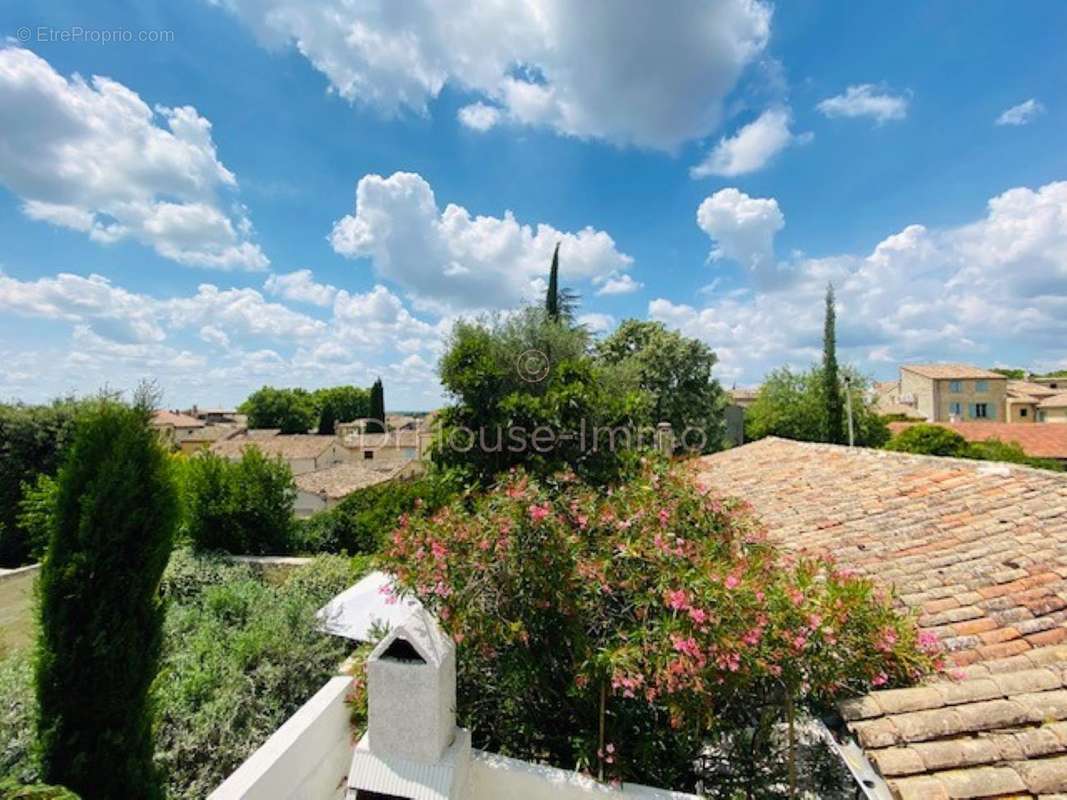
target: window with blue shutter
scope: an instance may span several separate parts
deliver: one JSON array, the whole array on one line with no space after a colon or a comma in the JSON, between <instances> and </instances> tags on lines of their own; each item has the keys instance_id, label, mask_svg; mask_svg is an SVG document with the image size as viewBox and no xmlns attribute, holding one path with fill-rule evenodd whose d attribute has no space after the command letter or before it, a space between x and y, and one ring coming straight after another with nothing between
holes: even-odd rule
<instances>
[{"instance_id":1,"label":"window with blue shutter","mask_svg":"<svg viewBox=\"0 0 1067 800\"><path fill-rule=\"evenodd\" d=\"M969 405L969 418L973 419L976 418L977 413L976 404L971 402Z\"/></svg>"}]
</instances>

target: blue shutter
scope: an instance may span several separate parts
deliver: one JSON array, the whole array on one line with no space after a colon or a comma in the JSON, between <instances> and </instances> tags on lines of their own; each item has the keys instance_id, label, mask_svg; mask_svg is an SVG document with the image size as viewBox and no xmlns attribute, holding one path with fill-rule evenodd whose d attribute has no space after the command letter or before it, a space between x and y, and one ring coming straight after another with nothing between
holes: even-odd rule
<instances>
[{"instance_id":1,"label":"blue shutter","mask_svg":"<svg viewBox=\"0 0 1067 800\"><path fill-rule=\"evenodd\" d=\"M974 419L976 418L976 403L969 403L969 418Z\"/></svg>"}]
</instances>

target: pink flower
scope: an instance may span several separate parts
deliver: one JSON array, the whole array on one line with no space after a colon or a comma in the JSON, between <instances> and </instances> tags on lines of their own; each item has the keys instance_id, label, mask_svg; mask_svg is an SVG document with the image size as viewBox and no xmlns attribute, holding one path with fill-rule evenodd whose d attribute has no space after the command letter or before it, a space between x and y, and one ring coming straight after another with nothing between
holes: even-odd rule
<instances>
[{"instance_id":1,"label":"pink flower","mask_svg":"<svg viewBox=\"0 0 1067 800\"><path fill-rule=\"evenodd\" d=\"M923 651L928 652L939 650L940 644L937 635L929 631L919 631L917 641L918 645Z\"/></svg>"},{"instance_id":2,"label":"pink flower","mask_svg":"<svg viewBox=\"0 0 1067 800\"><path fill-rule=\"evenodd\" d=\"M529 515L534 522L539 522L549 516L550 511L547 505L542 505L532 504L529 508Z\"/></svg>"},{"instance_id":3,"label":"pink flower","mask_svg":"<svg viewBox=\"0 0 1067 800\"><path fill-rule=\"evenodd\" d=\"M666 527L670 518L670 514L669 510L665 509L661 509L658 513L659 523L660 521L661 526Z\"/></svg>"},{"instance_id":4,"label":"pink flower","mask_svg":"<svg viewBox=\"0 0 1067 800\"><path fill-rule=\"evenodd\" d=\"M727 589L731 590L737 588L741 582L738 576L734 574L729 574L725 580L724 584Z\"/></svg>"},{"instance_id":5,"label":"pink flower","mask_svg":"<svg viewBox=\"0 0 1067 800\"><path fill-rule=\"evenodd\" d=\"M448 551L445 545L435 540L431 542L431 551L435 559L440 560L446 556Z\"/></svg>"},{"instance_id":6,"label":"pink flower","mask_svg":"<svg viewBox=\"0 0 1067 800\"><path fill-rule=\"evenodd\" d=\"M698 644L693 637L682 638L675 633L672 637L672 643L675 650L695 658L700 657L700 649Z\"/></svg>"},{"instance_id":7,"label":"pink flower","mask_svg":"<svg viewBox=\"0 0 1067 800\"><path fill-rule=\"evenodd\" d=\"M584 530L587 526L588 522L588 516L580 514L575 518L579 528Z\"/></svg>"},{"instance_id":8,"label":"pink flower","mask_svg":"<svg viewBox=\"0 0 1067 800\"><path fill-rule=\"evenodd\" d=\"M885 685L888 681L888 677L883 671L873 678L871 682L873 686L880 686Z\"/></svg>"},{"instance_id":9,"label":"pink flower","mask_svg":"<svg viewBox=\"0 0 1067 800\"><path fill-rule=\"evenodd\" d=\"M688 600L686 592L681 589L678 590L668 591L665 596L666 604L672 609L677 611L684 610L688 607Z\"/></svg>"},{"instance_id":10,"label":"pink flower","mask_svg":"<svg viewBox=\"0 0 1067 800\"><path fill-rule=\"evenodd\" d=\"M688 608L688 613L691 619L697 624L703 624L707 619L707 614L702 608Z\"/></svg>"}]
</instances>

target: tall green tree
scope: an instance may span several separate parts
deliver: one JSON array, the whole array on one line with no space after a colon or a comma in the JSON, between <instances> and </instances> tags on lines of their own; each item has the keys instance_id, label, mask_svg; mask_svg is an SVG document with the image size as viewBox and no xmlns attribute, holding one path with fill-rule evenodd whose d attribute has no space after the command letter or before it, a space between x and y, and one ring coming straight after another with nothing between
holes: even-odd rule
<instances>
[{"instance_id":1,"label":"tall green tree","mask_svg":"<svg viewBox=\"0 0 1067 800\"><path fill-rule=\"evenodd\" d=\"M371 421L367 426L369 431L374 432L385 432L385 415L384 392L383 386L380 376L372 386L370 392L370 400L369 417Z\"/></svg>"},{"instance_id":2,"label":"tall green tree","mask_svg":"<svg viewBox=\"0 0 1067 800\"><path fill-rule=\"evenodd\" d=\"M333 435L337 422L349 422L356 419L368 417L370 409L370 395L369 390L352 386L339 386L317 390L313 395L313 399L318 409L318 434L323 435Z\"/></svg>"},{"instance_id":3,"label":"tall green tree","mask_svg":"<svg viewBox=\"0 0 1067 800\"><path fill-rule=\"evenodd\" d=\"M249 396L238 408L240 412L248 415L248 428L279 428L283 434L305 434L316 426L318 419L316 407L311 394L302 388L283 389L265 386Z\"/></svg>"},{"instance_id":4,"label":"tall green tree","mask_svg":"<svg viewBox=\"0 0 1067 800\"><path fill-rule=\"evenodd\" d=\"M546 299L545 310L547 315L550 320L558 322L560 319L560 299L558 282L559 260L559 254L560 242L556 243L551 263Z\"/></svg>"},{"instance_id":5,"label":"tall green tree","mask_svg":"<svg viewBox=\"0 0 1067 800\"><path fill-rule=\"evenodd\" d=\"M711 373L718 359L713 350L701 341L681 335L658 322L626 320L609 336L597 344L596 353L604 363L632 370L641 389L647 391L652 399L650 416L646 423L653 425L666 420L671 423L678 449L693 449L709 452L721 448L725 399L721 386Z\"/></svg>"},{"instance_id":6,"label":"tall green tree","mask_svg":"<svg viewBox=\"0 0 1067 800\"><path fill-rule=\"evenodd\" d=\"M822 371L825 408L826 441L833 443L842 443L846 441L844 422L844 399L841 386L836 351L836 318L834 290L832 284L826 287Z\"/></svg>"},{"instance_id":7,"label":"tall green tree","mask_svg":"<svg viewBox=\"0 0 1067 800\"><path fill-rule=\"evenodd\" d=\"M150 690L159 665L164 611L158 588L171 551L178 510L177 496L168 457L149 425L151 406L142 398L133 407L104 399L77 422L73 445L59 474L50 544L38 579L40 629L34 670L38 710L37 728L43 779L67 786L88 800L162 797L160 781L153 764L153 706Z\"/></svg>"}]
</instances>

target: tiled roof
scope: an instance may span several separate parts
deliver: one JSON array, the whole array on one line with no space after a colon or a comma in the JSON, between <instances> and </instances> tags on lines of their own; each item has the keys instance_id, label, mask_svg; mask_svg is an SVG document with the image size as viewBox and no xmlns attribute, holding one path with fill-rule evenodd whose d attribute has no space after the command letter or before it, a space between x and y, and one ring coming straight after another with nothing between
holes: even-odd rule
<instances>
[{"instance_id":1,"label":"tiled roof","mask_svg":"<svg viewBox=\"0 0 1067 800\"><path fill-rule=\"evenodd\" d=\"M936 677L928 684L910 689L875 692L842 705L842 714L897 796L904 800L988 797L1035 798L1067 792L1067 475L1011 465L798 442L769 438L697 460L696 478L719 492L746 498L768 526L771 538L787 549L832 552L840 563L895 589L899 603L918 612L919 626L939 636L950 661L963 668L962 681Z\"/></svg>"},{"instance_id":2,"label":"tiled roof","mask_svg":"<svg viewBox=\"0 0 1067 800\"><path fill-rule=\"evenodd\" d=\"M1067 392L1063 392L1042 400L1039 404L1041 408L1060 408L1067 407Z\"/></svg>"},{"instance_id":3,"label":"tiled roof","mask_svg":"<svg viewBox=\"0 0 1067 800\"><path fill-rule=\"evenodd\" d=\"M1059 391L1040 384L1028 381L1014 380L1009 380L1007 386L1008 394L1020 397L1041 398L1056 395Z\"/></svg>"},{"instance_id":4,"label":"tiled roof","mask_svg":"<svg viewBox=\"0 0 1067 800\"><path fill-rule=\"evenodd\" d=\"M356 432L346 435L343 443L346 447L355 448L377 449L382 447L411 448L417 447L422 439L428 438L428 434L415 430L396 430L385 433L364 433Z\"/></svg>"},{"instance_id":5,"label":"tiled roof","mask_svg":"<svg viewBox=\"0 0 1067 800\"><path fill-rule=\"evenodd\" d=\"M900 368L931 379L993 379L1006 380L1005 376L988 370L964 364L942 363L934 364L903 364Z\"/></svg>"},{"instance_id":6,"label":"tiled roof","mask_svg":"<svg viewBox=\"0 0 1067 800\"><path fill-rule=\"evenodd\" d=\"M970 442L979 442L995 438L1003 442L1017 442L1028 456L1045 458L1067 459L1067 424L1049 423L1019 423L973 422L943 423L935 423L954 430ZM888 424L892 433L897 433L912 424L907 422L896 422Z\"/></svg>"},{"instance_id":7,"label":"tiled roof","mask_svg":"<svg viewBox=\"0 0 1067 800\"><path fill-rule=\"evenodd\" d=\"M382 469L369 468L359 463L343 463L295 476L294 481L298 489L314 494L321 494L330 499L340 499L360 489L390 480L408 465L392 466Z\"/></svg>"},{"instance_id":8,"label":"tiled roof","mask_svg":"<svg viewBox=\"0 0 1067 800\"><path fill-rule=\"evenodd\" d=\"M890 381L881 381L873 383L873 389L877 395L886 395L895 394L900 392L900 385L899 380L894 380Z\"/></svg>"},{"instance_id":9,"label":"tiled roof","mask_svg":"<svg viewBox=\"0 0 1067 800\"><path fill-rule=\"evenodd\" d=\"M234 458L239 457L246 447L256 447L265 455L271 457L280 456L284 459L316 458L337 441L336 437L328 436L294 434L296 435L278 435L262 438L248 438L243 436L216 442L210 447L211 451L220 455Z\"/></svg>"},{"instance_id":10,"label":"tiled roof","mask_svg":"<svg viewBox=\"0 0 1067 800\"><path fill-rule=\"evenodd\" d=\"M184 428L198 428L202 427L206 424L200 420L193 417L170 411L162 410L157 411L153 414L151 424L156 427L163 427L170 426Z\"/></svg>"}]
</instances>

